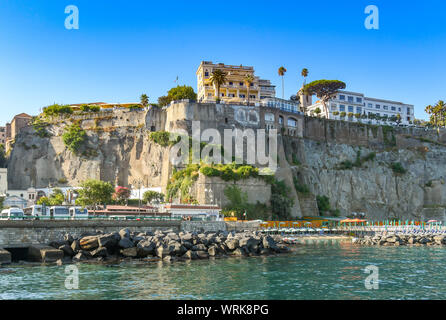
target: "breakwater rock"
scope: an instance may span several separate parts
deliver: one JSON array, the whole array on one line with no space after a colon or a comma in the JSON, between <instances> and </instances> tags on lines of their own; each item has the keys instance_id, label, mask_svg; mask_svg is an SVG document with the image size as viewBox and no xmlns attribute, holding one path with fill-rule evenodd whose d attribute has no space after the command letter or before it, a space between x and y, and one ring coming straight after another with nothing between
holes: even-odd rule
<instances>
[{"instance_id":1,"label":"breakwater rock","mask_svg":"<svg viewBox=\"0 0 446 320\"><path fill-rule=\"evenodd\" d=\"M276 241L273 237L254 232L209 232L201 233L189 232L159 231L142 233L132 232L128 229L123 229L118 232L108 233L97 232L82 235L76 238L69 234L64 235L64 240L50 243L49 245L62 251L64 256L64 262L99 261L111 261L119 259L145 259L162 260L166 262L171 262L177 260L184 260L207 259L211 257L238 256L253 256L286 253L290 251L288 247Z\"/></svg>"},{"instance_id":2,"label":"breakwater rock","mask_svg":"<svg viewBox=\"0 0 446 320\"><path fill-rule=\"evenodd\" d=\"M353 241L354 244L374 246L405 246L409 245L418 246L441 246L446 245L446 235L442 234L377 234L373 236L366 236L363 238L354 238Z\"/></svg>"}]
</instances>

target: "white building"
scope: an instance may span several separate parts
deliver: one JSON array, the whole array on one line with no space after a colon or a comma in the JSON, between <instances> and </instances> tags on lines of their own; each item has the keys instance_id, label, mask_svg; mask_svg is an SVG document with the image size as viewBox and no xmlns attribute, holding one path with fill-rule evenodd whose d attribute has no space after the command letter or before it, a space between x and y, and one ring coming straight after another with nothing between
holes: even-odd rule
<instances>
[{"instance_id":1,"label":"white building","mask_svg":"<svg viewBox=\"0 0 446 320\"><path fill-rule=\"evenodd\" d=\"M399 114L401 118L401 123L407 125L414 122L414 106L400 102L388 100L366 97L361 93L345 91L339 91L336 96L327 103L328 111L328 118L338 120L342 118L341 115L344 111L346 115L343 119L350 121L359 121L357 115L361 115L363 122L367 121L374 124L388 122L383 120L379 120L379 118L384 117L388 119L395 117ZM318 107L321 111L321 116L326 117L322 103L319 101L307 108L308 113L313 113ZM375 118L378 117L378 119L370 119L370 116Z\"/></svg>"}]
</instances>

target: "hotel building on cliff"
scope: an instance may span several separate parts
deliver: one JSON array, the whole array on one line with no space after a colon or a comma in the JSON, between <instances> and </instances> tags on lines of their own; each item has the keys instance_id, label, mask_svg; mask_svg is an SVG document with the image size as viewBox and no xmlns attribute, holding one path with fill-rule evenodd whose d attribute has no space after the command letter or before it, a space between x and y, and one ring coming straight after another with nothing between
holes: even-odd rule
<instances>
[{"instance_id":1,"label":"hotel building on cliff","mask_svg":"<svg viewBox=\"0 0 446 320\"><path fill-rule=\"evenodd\" d=\"M251 66L244 66L226 65L222 63L216 64L209 61L202 61L197 70L197 98L199 102L215 102L216 98L216 89L213 85L210 80L213 71L217 69L221 70L226 74L227 82L220 87L220 99L226 103L246 103L248 99L248 90L244 79L246 75L251 75L254 80L251 84L249 92L250 98L250 102L255 103L259 103L261 99L270 98L275 98L275 86L271 84L270 80L261 79L254 75L254 68Z\"/></svg>"},{"instance_id":2,"label":"hotel building on cliff","mask_svg":"<svg viewBox=\"0 0 446 320\"><path fill-rule=\"evenodd\" d=\"M395 117L399 114L401 118L401 123L407 125L411 123L415 120L414 113L414 106L400 102L388 100L367 97L361 93L345 91L340 91L327 103L328 111L328 118L331 119L337 120L341 119L340 114L344 111L346 114L345 119L349 121L359 121L356 117L350 115L360 114L369 116L373 114L379 117L385 117L389 119ZM307 114L312 114L318 107L321 111L322 117L325 117L324 107L320 101L307 107ZM370 119L368 121L374 124L382 123L382 120Z\"/></svg>"},{"instance_id":3,"label":"hotel building on cliff","mask_svg":"<svg viewBox=\"0 0 446 320\"><path fill-rule=\"evenodd\" d=\"M212 103L216 101L216 89L210 80L212 73L217 69L221 70L226 74L227 82L220 87L220 99L222 103L233 104L246 104L248 101L248 89L245 83L245 75L251 75L254 80L251 84L249 89L250 101L254 106L262 106L280 109L284 111L295 113L300 113L300 106L298 101L294 101L276 98L275 86L271 84L270 80L261 79L255 75L254 67L250 66L242 66L228 65L221 63L215 64L210 61L202 61L196 73L197 77L197 98L198 102L207 103Z\"/></svg>"}]
</instances>

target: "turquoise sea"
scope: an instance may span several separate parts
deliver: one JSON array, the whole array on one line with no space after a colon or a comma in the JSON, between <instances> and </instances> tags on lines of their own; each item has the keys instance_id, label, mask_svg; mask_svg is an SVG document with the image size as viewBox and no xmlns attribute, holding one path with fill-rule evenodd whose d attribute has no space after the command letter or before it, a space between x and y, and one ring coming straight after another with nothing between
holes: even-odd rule
<instances>
[{"instance_id":1,"label":"turquoise sea","mask_svg":"<svg viewBox=\"0 0 446 320\"><path fill-rule=\"evenodd\" d=\"M127 262L116 265L101 265L79 264L79 290L69 290L65 288L65 266L12 266L0 268L0 299L145 299L149 300L162 299L325 299L446 299L446 248L436 247L360 247L345 243L338 242L330 244L321 243L297 247L291 255L262 257L217 259L202 261L178 262L168 265L160 263L146 263L142 264ZM367 276L365 268L371 265L377 266L379 271L379 290L367 290L364 282Z\"/></svg>"}]
</instances>

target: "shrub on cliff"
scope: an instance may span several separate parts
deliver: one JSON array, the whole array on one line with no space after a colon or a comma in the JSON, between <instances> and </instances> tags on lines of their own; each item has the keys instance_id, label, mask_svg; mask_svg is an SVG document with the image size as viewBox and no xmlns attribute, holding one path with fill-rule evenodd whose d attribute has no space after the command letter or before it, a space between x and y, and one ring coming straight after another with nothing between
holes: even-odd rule
<instances>
[{"instance_id":1,"label":"shrub on cliff","mask_svg":"<svg viewBox=\"0 0 446 320\"><path fill-rule=\"evenodd\" d=\"M207 166L205 166L200 168L200 172L205 176L210 177L216 177L220 176L220 171L213 167Z\"/></svg>"},{"instance_id":2,"label":"shrub on cliff","mask_svg":"<svg viewBox=\"0 0 446 320\"><path fill-rule=\"evenodd\" d=\"M47 107L43 108L43 114L46 116L52 117L53 116L64 115L68 115L73 113L73 109L68 105L64 105L54 104Z\"/></svg>"},{"instance_id":3,"label":"shrub on cliff","mask_svg":"<svg viewBox=\"0 0 446 320\"><path fill-rule=\"evenodd\" d=\"M171 133L164 131L159 131L157 132L151 132L149 135L149 139L154 142L164 147L167 147L173 145L179 141L179 136L178 139L174 141L170 141L170 139Z\"/></svg>"},{"instance_id":4,"label":"shrub on cliff","mask_svg":"<svg viewBox=\"0 0 446 320\"><path fill-rule=\"evenodd\" d=\"M391 166L390 166L394 173L399 174L405 174L407 171L402 165L401 163L397 162L393 163L392 162Z\"/></svg>"},{"instance_id":5,"label":"shrub on cliff","mask_svg":"<svg viewBox=\"0 0 446 320\"><path fill-rule=\"evenodd\" d=\"M100 107L96 105L87 105L85 104L80 106L80 110L83 112L92 112L96 113L100 111Z\"/></svg>"},{"instance_id":6,"label":"shrub on cliff","mask_svg":"<svg viewBox=\"0 0 446 320\"><path fill-rule=\"evenodd\" d=\"M65 131L62 137L65 144L69 150L76 154L77 154L79 150L86 140L87 138L86 133L80 126L80 125L75 123L65 129Z\"/></svg>"}]
</instances>

